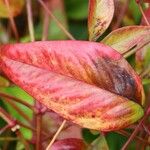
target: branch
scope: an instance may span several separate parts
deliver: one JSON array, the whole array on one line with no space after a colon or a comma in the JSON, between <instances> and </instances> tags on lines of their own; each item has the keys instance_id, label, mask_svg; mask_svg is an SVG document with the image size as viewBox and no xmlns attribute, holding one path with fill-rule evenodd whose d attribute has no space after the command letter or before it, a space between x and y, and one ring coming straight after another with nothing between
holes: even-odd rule
<instances>
[{"instance_id":1,"label":"branch","mask_svg":"<svg viewBox=\"0 0 150 150\"><path fill-rule=\"evenodd\" d=\"M50 150L51 147L54 142L63 128L66 123L66 120L64 120L61 125L58 129L56 133L53 137L51 141L47 147L46 150Z\"/></svg>"},{"instance_id":2,"label":"branch","mask_svg":"<svg viewBox=\"0 0 150 150\"><path fill-rule=\"evenodd\" d=\"M8 99L6 97L5 100L7 99L7 102L19 113L22 117L28 121L28 123L31 123L32 120L30 119L28 115L19 108L13 101Z\"/></svg>"},{"instance_id":3,"label":"branch","mask_svg":"<svg viewBox=\"0 0 150 150\"><path fill-rule=\"evenodd\" d=\"M5 2L9 15L10 22L12 27L12 29L16 38L17 42L19 42L19 37L16 25L14 19L12 15L11 10L9 3L9 1L7 0L5 0Z\"/></svg>"},{"instance_id":4,"label":"branch","mask_svg":"<svg viewBox=\"0 0 150 150\"><path fill-rule=\"evenodd\" d=\"M41 150L42 140L41 142L41 137L42 123L42 114L40 113L36 115L36 150Z\"/></svg>"},{"instance_id":5,"label":"branch","mask_svg":"<svg viewBox=\"0 0 150 150\"><path fill-rule=\"evenodd\" d=\"M75 40L75 39L67 30L66 28L65 30L65 28L62 24L52 13L45 4L42 0L38 0L39 4L40 3L50 16L57 24L60 28L71 40Z\"/></svg>"},{"instance_id":6,"label":"branch","mask_svg":"<svg viewBox=\"0 0 150 150\"><path fill-rule=\"evenodd\" d=\"M28 25L30 37L32 42L35 41L34 33L33 22L32 13L31 4L32 6L31 0L26 0L26 5L27 13L28 21Z\"/></svg>"},{"instance_id":7,"label":"branch","mask_svg":"<svg viewBox=\"0 0 150 150\"><path fill-rule=\"evenodd\" d=\"M11 99L23 105L24 105L29 108L35 112L36 112L36 109L34 108L35 107L26 102L18 98L8 95L4 93L1 93L0 91L0 97L4 97L5 98ZM8 99L6 99L6 100L7 100Z\"/></svg>"},{"instance_id":8,"label":"branch","mask_svg":"<svg viewBox=\"0 0 150 150\"><path fill-rule=\"evenodd\" d=\"M43 30L42 37L42 41L44 41L48 39L48 34L49 24L50 20L49 15L45 9L44 10L44 14L43 18L44 16ZM48 1L44 2L48 4Z\"/></svg>"},{"instance_id":9,"label":"branch","mask_svg":"<svg viewBox=\"0 0 150 150\"><path fill-rule=\"evenodd\" d=\"M127 141L124 145L121 150L126 150L128 145L129 145L132 140L134 139L140 128L145 120L146 118L147 120L148 114L149 113L146 113L137 126Z\"/></svg>"},{"instance_id":10,"label":"branch","mask_svg":"<svg viewBox=\"0 0 150 150\"><path fill-rule=\"evenodd\" d=\"M146 26L150 26L150 24L146 16L145 15L145 14L141 5L141 2L137 2L139 9L142 15L144 20L146 21L144 22L148 25Z\"/></svg>"}]
</instances>

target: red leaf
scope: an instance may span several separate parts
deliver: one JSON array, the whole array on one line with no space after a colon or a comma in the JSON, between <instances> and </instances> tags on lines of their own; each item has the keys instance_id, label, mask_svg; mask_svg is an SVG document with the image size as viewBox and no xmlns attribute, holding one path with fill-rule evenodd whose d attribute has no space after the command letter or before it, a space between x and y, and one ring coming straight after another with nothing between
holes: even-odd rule
<instances>
[{"instance_id":1,"label":"red leaf","mask_svg":"<svg viewBox=\"0 0 150 150\"><path fill-rule=\"evenodd\" d=\"M65 118L70 120L82 126L87 128L106 131L111 130L116 130L125 127L139 119L143 114L142 108L134 102L130 101L131 100L138 102L139 104L143 103L142 98L142 93L143 89L139 78L135 72L121 55L112 49L104 45L98 43L75 41L54 41L52 42L39 42L24 44L6 45L1 47L1 67L2 69L12 81L21 87L42 103Z\"/></svg>"},{"instance_id":2,"label":"red leaf","mask_svg":"<svg viewBox=\"0 0 150 150\"><path fill-rule=\"evenodd\" d=\"M79 139L71 138L70 139L66 139L60 140L54 143L51 148L50 150L86 150L86 147L83 141L84 140Z\"/></svg>"}]
</instances>

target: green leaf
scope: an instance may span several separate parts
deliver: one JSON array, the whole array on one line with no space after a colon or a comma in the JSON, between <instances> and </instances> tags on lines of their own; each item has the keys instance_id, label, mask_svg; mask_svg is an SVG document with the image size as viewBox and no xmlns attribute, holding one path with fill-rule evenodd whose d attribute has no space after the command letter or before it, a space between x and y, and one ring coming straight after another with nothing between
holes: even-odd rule
<instances>
[{"instance_id":1,"label":"green leaf","mask_svg":"<svg viewBox=\"0 0 150 150\"><path fill-rule=\"evenodd\" d=\"M103 135L99 135L101 136L97 138L91 145L91 150L109 150L109 148L106 140L104 136Z\"/></svg>"},{"instance_id":2,"label":"green leaf","mask_svg":"<svg viewBox=\"0 0 150 150\"><path fill-rule=\"evenodd\" d=\"M65 0L66 9L67 15L69 19L73 19L77 20L86 19L88 14L88 0Z\"/></svg>"},{"instance_id":3,"label":"green leaf","mask_svg":"<svg viewBox=\"0 0 150 150\"><path fill-rule=\"evenodd\" d=\"M91 143L100 136L98 135L100 134L92 134L89 129L84 129L86 128L82 129L82 134L83 138L85 141L86 142L90 144Z\"/></svg>"},{"instance_id":4,"label":"green leaf","mask_svg":"<svg viewBox=\"0 0 150 150\"><path fill-rule=\"evenodd\" d=\"M1 88L0 91L9 95L11 95L15 97L19 98L27 102L32 105L34 104L33 98L30 96L25 92L23 90L16 86L11 86L13 87ZM8 101L5 101L5 104L6 108L11 115L18 120L19 120L24 123L27 123L25 119L13 108L12 107L11 105L6 102ZM25 106L16 102L16 104L22 111L26 112L27 115L32 119L33 112L31 111L33 110L31 110ZM26 139L31 139L32 135L32 134L31 130L25 129L26 128L22 128L20 129L22 133Z\"/></svg>"}]
</instances>

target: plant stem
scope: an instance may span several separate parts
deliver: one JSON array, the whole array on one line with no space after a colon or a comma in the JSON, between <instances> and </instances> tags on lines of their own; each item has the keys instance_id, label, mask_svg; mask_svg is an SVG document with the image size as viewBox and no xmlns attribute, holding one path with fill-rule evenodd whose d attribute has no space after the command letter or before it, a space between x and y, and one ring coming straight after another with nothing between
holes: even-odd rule
<instances>
[{"instance_id":1,"label":"plant stem","mask_svg":"<svg viewBox=\"0 0 150 150\"><path fill-rule=\"evenodd\" d=\"M146 26L150 26L150 24L146 16L145 15L145 14L141 5L141 3L138 3L138 6L140 10L144 20L146 21L144 22L148 25Z\"/></svg>"},{"instance_id":2,"label":"plant stem","mask_svg":"<svg viewBox=\"0 0 150 150\"><path fill-rule=\"evenodd\" d=\"M148 127L143 124L142 125L143 127L146 132L146 134L147 132L150 137L150 130L147 128Z\"/></svg>"},{"instance_id":3,"label":"plant stem","mask_svg":"<svg viewBox=\"0 0 150 150\"><path fill-rule=\"evenodd\" d=\"M23 127L28 129L34 132L36 132L36 129L27 125L26 125L19 121L17 121L17 125L18 124ZM49 134L45 132L40 132L44 135L42 136L48 136Z\"/></svg>"},{"instance_id":4,"label":"plant stem","mask_svg":"<svg viewBox=\"0 0 150 150\"><path fill-rule=\"evenodd\" d=\"M65 30L65 28L62 24L52 13L45 4L44 1L40 0L37 1L40 3L50 16L57 24L60 28L71 40L75 40L75 39L67 30L66 28Z\"/></svg>"},{"instance_id":5,"label":"plant stem","mask_svg":"<svg viewBox=\"0 0 150 150\"><path fill-rule=\"evenodd\" d=\"M10 22L12 27L12 29L16 38L17 42L19 42L19 37L16 25L13 17L11 11L10 7L9 2L8 0L5 0L5 2L9 15Z\"/></svg>"},{"instance_id":6,"label":"plant stem","mask_svg":"<svg viewBox=\"0 0 150 150\"><path fill-rule=\"evenodd\" d=\"M127 148L127 147L134 138L142 125L145 120L148 116L146 113L145 115L141 120L131 135L127 141L124 145L121 150L126 150Z\"/></svg>"},{"instance_id":7,"label":"plant stem","mask_svg":"<svg viewBox=\"0 0 150 150\"><path fill-rule=\"evenodd\" d=\"M15 122L7 112L1 107L0 108L0 116L7 122L9 126L14 126L15 124Z\"/></svg>"},{"instance_id":8,"label":"plant stem","mask_svg":"<svg viewBox=\"0 0 150 150\"><path fill-rule=\"evenodd\" d=\"M29 108L35 112L36 112L35 108L33 108L35 107L26 102L18 98L5 94L0 92L0 97L2 97L6 98L11 99L17 102L22 104L23 105L24 105ZM8 99L6 99L6 100L7 100Z\"/></svg>"},{"instance_id":9,"label":"plant stem","mask_svg":"<svg viewBox=\"0 0 150 150\"><path fill-rule=\"evenodd\" d=\"M12 137L0 137L0 141L14 141L18 140L18 138Z\"/></svg>"},{"instance_id":10,"label":"plant stem","mask_svg":"<svg viewBox=\"0 0 150 150\"><path fill-rule=\"evenodd\" d=\"M27 11L28 25L30 37L32 42L35 40L34 35L33 21L32 14L32 10L31 6L32 6L31 0L26 0L26 7Z\"/></svg>"},{"instance_id":11,"label":"plant stem","mask_svg":"<svg viewBox=\"0 0 150 150\"><path fill-rule=\"evenodd\" d=\"M30 119L28 115L21 110L14 102L10 100L6 98L5 97L5 101L7 99L7 102L19 113L22 117L26 119L27 122L28 120L28 123L31 123L32 120Z\"/></svg>"},{"instance_id":12,"label":"plant stem","mask_svg":"<svg viewBox=\"0 0 150 150\"><path fill-rule=\"evenodd\" d=\"M48 140L54 136L56 134L48 134L50 135L46 137L41 141L44 142ZM62 131L64 131L70 127L72 126L70 125L65 125L67 126L63 128Z\"/></svg>"},{"instance_id":13,"label":"plant stem","mask_svg":"<svg viewBox=\"0 0 150 150\"><path fill-rule=\"evenodd\" d=\"M143 77L150 73L150 66L148 67L140 73L140 77L143 78L145 78Z\"/></svg>"},{"instance_id":14,"label":"plant stem","mask_svg":"<svg viewBox=\"0 0 150 150\"><path fill-rule=\"evenodd\" d=\"M118 130L120 131L115 131L115 132L124 136L129 137L130 135L131 134L123 130ZM141 137L135 136L135 139L142 143L145 143L146 145L150 145L150 142L147 141L142 139Z\"/></svg>"},{"instance_id":15,"label":"plant stem","mask_svg":"<svg viewBox=\"0 0 150 150\"><path fill-rule=\"evenodd\" d=\"M46 150L50 150L51 147L54 142L63 128L66 123L66 120L64 120L61 125L58 129L56 133L53 137L46 149Z\"/></svg>"},{"instance_id":16,"label":"plant stem","mask_svg":"<svg viewBox=\"0 0 150 150\"><path fill-rule=\"evenodd\" d=\"M20 140L21 140L25 147L25 150L30 150L30 147L28 143L24 138L22 134L18 129L16 132L16 134Z\"/></svg>"},{"instance_id":17,"label":"plant stem","mask_svg":"<svg viewBox=\"0 0 150 150\"><path fill-rule=\"evenodd\" d=\"M42 115L40 112L38 115L37 113L36 120L36 150L41 150L41 144L42 146L41 137L42 121Z\"/></svg>"},{"instance_id":18,"label":"plant stem","mask_svg":"<svg viewBox=\"0 0 150 150\"><path fill-rule=\"evenodd\" d=\"M1 130L0 128L0 135L4 132L9 128L10 128L10 125L9 124L5 125Z\"/></svg>"},{"instance_id":19,"label":"plant stem","mask_svg":"<svg viewBox=\"0 0 150 150\"><path fill-rule=\"evenodd\" d=\"M43 27L42 40L43 41L47 40L48 38L49 24L50 20L49 15L45 9L43 9L44 11L44 16ZM49 2L48 1L44 2L48 5Z\"/></svg>"}]
</instances>

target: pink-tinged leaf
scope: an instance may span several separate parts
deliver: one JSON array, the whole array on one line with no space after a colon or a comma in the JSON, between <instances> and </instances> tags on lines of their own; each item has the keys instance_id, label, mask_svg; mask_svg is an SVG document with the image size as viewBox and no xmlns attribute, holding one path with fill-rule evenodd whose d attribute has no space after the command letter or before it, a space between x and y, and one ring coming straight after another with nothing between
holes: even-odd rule
<instances>
[{"instance_id":1,"label":"pink-tinged leaf","mask_svg":"<svg viewBox=\"0 0 150 150\"><path fill-rule=\"evenodd\" d=\"M19 15L23 8L25 1L23 0L8 0L10 8L10 10L8 11L7 5L5 4L5 0L0 0L0 17L7 18L9 17L9 11L11 12L11 14L13 17Z\"/></svg>"},{"instance_id":2,"label":"pink-tinged leaf","mask_svg":"<svg viewBox=\"0 0 150 150\"><path fill-rule=\"evenodd\" d=\"M52 41L50 42L38 42L23 44L5 45L1 47L1 68L11 80L33 96L34 98L65 118L83 127L92 129L105 131L116 130L123 128L137 121L143 114L143 108L138 104L143 104L144 102L142 94L143 90L141 82L138 76L127 62L121 55L111 48L102 44L92 42L76 41Z\"/></svg>"},{"instance_id":3,"label":"pink-tinged leaf","mask_svg":"<svg viewBox=\"0 0 150 150\"><path fill-rule=\"evenodd\" d=\"M136 50L145 45L149 43L147 42L150 42L150 27L146 26L128 26L126 27L120 28L110 33L102 42L110 46L116 50L121 53L123 53L131 49L135 49Z\"/></svg>"},{"instance_id":4,"label":"pink-tinged leaf","mask_svg":"<svg viewBox=\"0 0 150 150\"><path fill-rule=\"evenodd\" d=\"M86 146L82 139L70 138L71 139L66 139L60 140L54 143L51 148L50 150L86 150Z\"/></svg>"},{"instance_id":5,"label":"pink-tinged leaf","mask_svg":"<svg viewBox=\"0 0 150 150\"><path fill-rule=\"evenodd\" d=\"M112 0L89 0L89 8L88 23L89 39L90 40L92 41L96 41L100 36L101 35L103 34L108 27L111 22L112 19L114 14L114 1Z\"/></svg>"}]
</instances>

